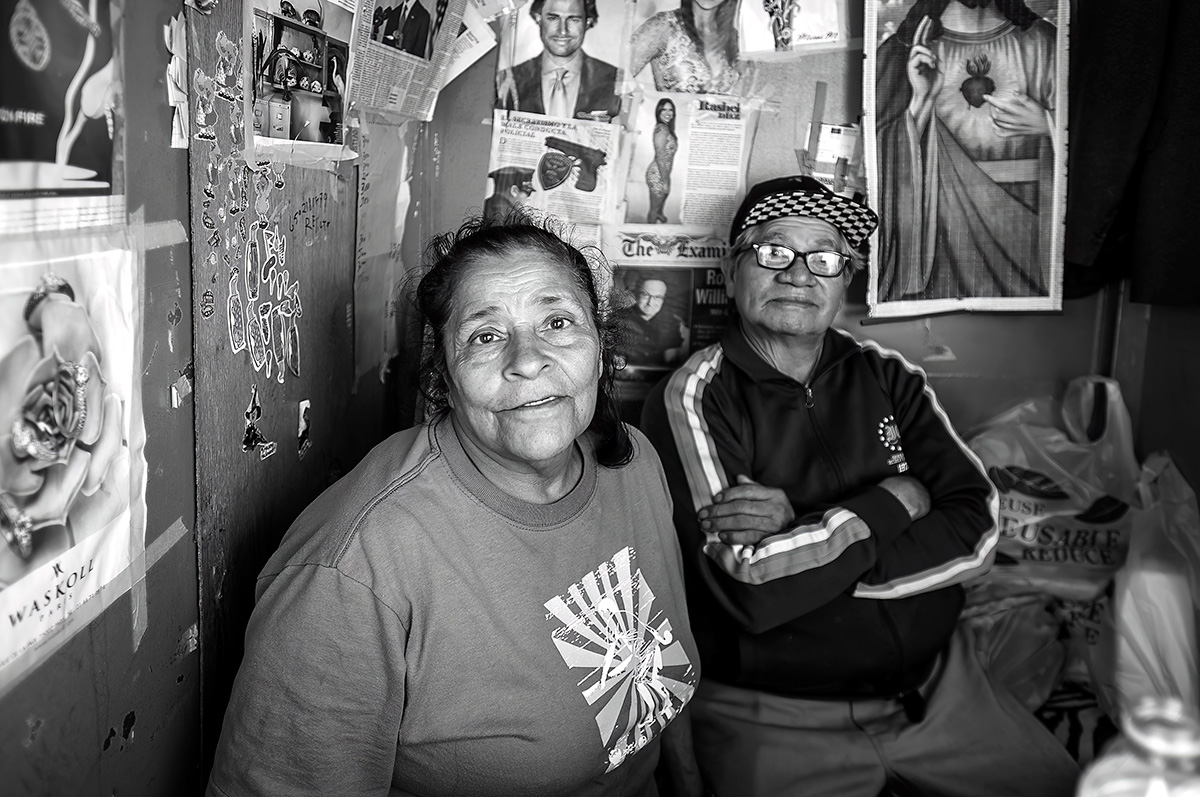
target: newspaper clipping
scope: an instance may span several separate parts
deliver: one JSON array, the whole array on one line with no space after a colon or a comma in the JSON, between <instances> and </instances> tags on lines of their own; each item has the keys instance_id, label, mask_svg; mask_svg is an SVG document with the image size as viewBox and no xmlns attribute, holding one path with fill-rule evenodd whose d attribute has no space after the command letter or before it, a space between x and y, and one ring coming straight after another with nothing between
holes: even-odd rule
<instances>
[{"instance_id":1,"label":"newspaper clipping","mask_svg":"<svg viewBox=\"0 0 1200 797\"><path fill-rule=\"evenodd\" d=\"M362 0L356 17L351 46L353 80L349 89L352 102L358 106L427 121L431 119L444 72L454 55L455 45L461 26L466 0Z\"/></svg>"},{"instance_id":2,"label":"newspaper clipping","mask_svg":"<svg viewBox=\"0 0 1200 797\"><path fill-rule=\"evenodd\" d=\"M491 186L484 204L484 214L492 218L503 219L516 205L524 205L578 225L597 227L611 201L616 141L615 127L607 123L577 119L573 120L526 113L495 110L489 175ZM599 229L592 231L590 238L595 241Z\"/></svg>"},{"instance_id":3,"label":"newspaper clipping","mask_svg":"<svg viewBox=\"0 0 1200 797\"><path fill-rule=\"evenodd\" d=\"M637 420L642 402L651 386L685 360L693 352L718 341L730 313L721 261L728 247L723 236L707 228L683 227L605 226L603 250L614 268L613 307L622 331L621 353L626 366L618 373L619 398L625 419Z\"/></svg>"},{"instance_id":4,"label":"newspaper clipping","mask_svg":"<svg viewBox=\"0 0 1200 797\"><path fill-rule=\"evenodd\" d=\"M631 117L630 131L626 133L625 152L629 158L622 219L627 223L679 224L719 228L727 226L745 192L745 176L761 100L723 96L646 92Z\"/></svg>"}]
</instances>

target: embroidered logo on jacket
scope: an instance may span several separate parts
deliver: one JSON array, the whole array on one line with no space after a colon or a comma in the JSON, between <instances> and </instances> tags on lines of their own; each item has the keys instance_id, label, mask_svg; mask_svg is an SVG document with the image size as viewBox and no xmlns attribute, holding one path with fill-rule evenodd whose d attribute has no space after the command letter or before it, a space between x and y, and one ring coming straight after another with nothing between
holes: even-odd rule
<instances>
[{"instance_id":1,"label":"embroidered logo on jacket","mask_svg":"<svg viewBox=\"0 0 1200 797\"><path fill-rule=\"evenodd\" d=\"M561 594L544 603L548 619L560 622L550 636L568 667L585 669L579 681L585 702L597 709L595 722L608 756L606 772L610 772L651 741L688 702L694 691L698 676L680 642L674 637L671 620L654 607L655 595L633 563L637 554L628 546Z\"/></svg>"},{"instance_id":2,"label":"embroidered logo on jacket","mask_svg":"<svg viewBox=\"0 0 1200 797\"><path fill-rule=\"evenodd\" d=\"M893 415L887 415L878 423L878 437L883 445L891 454L887 461L887 465L896 467L898 472L902 473L907 471L908 467L902 448L900 433Z\"/></svg>"}]
</instances>

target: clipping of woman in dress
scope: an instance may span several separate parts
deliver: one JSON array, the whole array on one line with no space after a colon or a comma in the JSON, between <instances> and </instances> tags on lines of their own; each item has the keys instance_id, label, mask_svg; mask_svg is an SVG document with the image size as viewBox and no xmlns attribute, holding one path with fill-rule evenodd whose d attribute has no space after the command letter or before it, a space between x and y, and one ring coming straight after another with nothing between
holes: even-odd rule
<instances>
[{"instance_id":1,"label":"clipping of woman in dress","mask_svg":"<svg viewBox=\"0 0 1200 797\"><path fill-rule=\"evenodd\" d=\"M669 222L664 210L671 186L671 171L679 144L675 129L676 108L672 100L664 97L657 103L655 111L655 125L652 135L654 156L645 174L649 197L649 210L646 221L650 224L664 224Z\"/></svg>"},{"instance_id":2,"label":"clipping of woman in dress","mask_svg":"<svg viewBox=\"0 0 1200 797\"><path fill-rule=\"evenodd\" d=\"M745 90L746 64L739 64L736 24L737 0L680 0L679 7L656 12L637 26L632 38L627 73L630 78L650 82L645 75L639 76L648 64L655 89L659 91L716 94L735 94Z\"/></svg>"}]
</instances>

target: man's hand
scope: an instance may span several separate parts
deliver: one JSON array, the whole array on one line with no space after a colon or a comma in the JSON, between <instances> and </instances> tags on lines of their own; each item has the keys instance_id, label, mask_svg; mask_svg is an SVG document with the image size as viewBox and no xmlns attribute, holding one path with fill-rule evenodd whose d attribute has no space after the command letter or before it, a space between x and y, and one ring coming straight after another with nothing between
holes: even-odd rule
<instances>
[{"instance_id":1,"label":"man's hand","mask_svg":"<svg viewBox=\"0 0 1200 797\"><path fill-rule=\"evenodd\" d=\"M725 489L714 497L714 503L699 510L698 515L701 529L706 532L717 532L720 540L727 544L755 545L763 539L786 529L796 517L786 494L781 489L764 486L744 475L737 475L737 485Z\"/></svg>"},{"instance_id":2,"label":"man's hand","mask_svg":"<svg viewBox=\"0 0 1200 797\"><path fill-rule=\"evenodd\" d=\"M913 521L925 516L931 510L931 500L927 489L915 478L907 476L892 476L883 480L879 485L892 494L903 504Z\"/></svg>"},{"instance_id":3,"label":"man's hand","mask_svg":"<svg viewBox=\"0 0 1200 797\"><path fill-rule=\"evenodd\" d=\"M991 107L991 116L998 135L1008 137L1037 135L1048 136L1050 132L1050 122L1047 111L1042 105L1023 94L1004 94L1000 95L984 94L983 98Z\"/></svg>"}]
</instances>

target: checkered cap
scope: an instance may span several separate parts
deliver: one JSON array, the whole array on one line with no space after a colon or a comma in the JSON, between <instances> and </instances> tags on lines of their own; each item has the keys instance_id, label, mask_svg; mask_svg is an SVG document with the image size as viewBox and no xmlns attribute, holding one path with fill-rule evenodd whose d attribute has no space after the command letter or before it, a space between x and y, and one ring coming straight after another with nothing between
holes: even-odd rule
<instances>
[{"instance_id":1,"label":"checkered cap","mask_svg":"<svg viewBox=\"0 0 1200 797\"><path fill-rule=\"evenodd\" d=\"M803 175L795 175L762 182L751 188L735 215L730 232L731 243L748 227L771 220L788 217L809 217L828 222L840 231L852 247L858 248L878 226L878 219L874 211L864 205L836 194L814 178Z\"/></svg>"}]
</instances>

